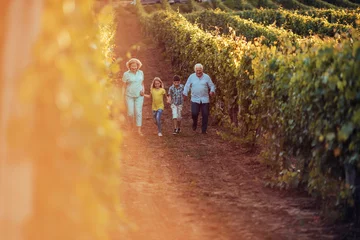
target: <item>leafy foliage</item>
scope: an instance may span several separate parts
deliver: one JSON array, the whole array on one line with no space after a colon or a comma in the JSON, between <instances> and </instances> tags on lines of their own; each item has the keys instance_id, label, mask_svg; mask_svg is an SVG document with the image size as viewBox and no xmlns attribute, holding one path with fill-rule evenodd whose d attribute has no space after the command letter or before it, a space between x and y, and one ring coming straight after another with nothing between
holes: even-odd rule
<instances>
[{"instance_id":1,"label":"leafy foliage","mask_svg":"<svg viewBox=\"0 0 360 240\"><path fill-rule=\"evenodd\" d=\"M220 33L228 34L235 30L236 35L245 37L247 40L252 41L257 38L264 36L263 43L268 44L280 41L281 38L287 38L292 41L299 37L290 31L285 31L285 30L270 26L264 26L246 19L242 19L237 16L230 14L225 13L218 10L213 11L211 10L207 10L199 13L195 13L184 15L190 22L199 24L204 30L216 30Z\"/></svg>"},{"instance_id":2,"label":"leafy foliage","mask_svg":"<svg viewBox=\"0 0 360 240\"><path fill-rule=\"evenodd\" d=\"M98 15L91 11L92 1L76 1L76 5L71 1L52 1L44 2L42 29L34 49L33 60L21 79L17 95L21 100L19 112L12 120L12 125L8 133L11 138L10 147L28 153L26 161L30 161L34 169L33 211L26 225L26 239L109 239L109 232L118 226L120 213L118 196L119 180L119 145L121 141L121 133L115 123L109 119L109 112L107 108L111 83L111 73L118 71L111 65L115 27L113 8L105 7Z\"/></svg>"},{"instance_id":3,"label":"leafy foliage","mask_svg":"<svg viewBox=\"0 0 360 240\"><path fill-rule=\"evenodd\" d=\"M359 8L360 6L360 5L352 2L348 0L325 0L325 1L337 6L348 8Z\"/></svg>"},{"instance_id":4,"label":"leafy foliage","mask_svg":"<svg viewBox=\"0 0 360 240\"><path fill-rule=\"evenodd\" d=\"M360 90L359 67L360 39L357 33L353 31L351 39L344 35L331 39L321 39L315 36L296 40L296 44L283 38L281 45L263 45L261 39L249 42L234 35L226 36L213 35L203 31L197 26L190 23L179 14L163 11L150 16L140 15L146 32L166 50L178 72L187 75L192 72L193 65L198 62L204 64L206 72L211 75L218 87L213 112L222 125L232 130L231 135L248 143L256 143L259 139L266 146L263 154L265 162L269 163L276 171L284 173L277 180L291 182L292 185L307 184L308 191L325 199L331 199L332 207L339 200L351 197L345 183L344 164L350 164L359 169L359 153L360 144L358 120L360 102L358 98Z\"/></svg>"},{"instance_id":5,"label":"leafy foliage","mask_svg":"<svg viewBox=\"0 0 360 240\"><path fill-rule=\"evenodd\" d=\"M254 6L257 8L278 8L279 6L280 5L276 4L271 0L250 0L249 2Z\"/></svg>"},{"instance_id":6,"label":"leafy foliage","mask_svg":"<svg viewBox=\"0 0 360 240\"><path fill-rule=\"evenodd\" d=\"M323 36L328 36L333 37L337 33L349 33L352 28L351 26L334 23L328 23L325 19L319 18L314 18L309 16L305 16L292 12L285 10L276 10L267 9L263 10L241 11L236 13L239 17L246 19L250 19L257 23L261 23L265 25L269 25L274 24L278 27L281 27L292 31L296 34L303 36L308 36L312 34L317 34Z\"/></svg>"},{"instance_id":7,"label":"leafy foliage","mask_svg":"<svg viewBox=\"0 0 360 240\"><path fill-rule=\"evenodd\" d=\"M336 9L338 8L334 5L322 0L298 0L302 3L308 5L313 6L317 8L323 8L332 9Z\"/></svg>"},{"instance_id":8,"label":"leafy foliage","mask_svg":"<svg viewBox=\"0 0 360 240\"><path fill-rule=\"evenodd\" d=\"M212 0L211 2L213 6L213 9L219 9L226 12L232 12L232 8L227 7L227 5L225 5L222 1L218 0Z\"/></svg>"},{"instance_id":9,"label":"leafy foliage","mask_svg":"<svg viewBox=\"0 0 360 240\"><path fill-rule=\"evenodd\" d=\"M296 0L275 0L273 1L277 3L281 6L287 9L311 9L311 7L300 2Z\"/></svg>"},{"instance_id":10,"label":"leafy foliage","mask_svg":"<svg viewBox=\"0 0 360 240\"><path fill-rule=\"evenodd\" d=\"M324 18L330 23L335 23L347 25L350 25L356 28L358 28L360 22L360 18L359 14L353 11L349 10L339 10L330 9L326 10L313 10L299 11L298 13L302 15L310 16L314 18Z\"/></svg>"}]
</instances>

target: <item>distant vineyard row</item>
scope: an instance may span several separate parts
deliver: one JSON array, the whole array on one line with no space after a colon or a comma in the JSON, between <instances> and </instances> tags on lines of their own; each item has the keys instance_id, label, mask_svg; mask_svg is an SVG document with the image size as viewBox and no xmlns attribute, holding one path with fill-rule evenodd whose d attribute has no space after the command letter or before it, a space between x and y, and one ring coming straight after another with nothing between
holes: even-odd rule
<instances>
[{"instance_id":1,"label":"distant vineyard row","mask_svg":"<svg viewBox=\"0 0 360 240\"><path fill-rule=\"evenodd\" d=\"M248 41L238 37L215 35L205 32L196 25L192 24L180 14L170 11L159 11L147 16L142 8L138 7L141 20L147 34L164 47L178 73L185 76L192 72L193 65L198 62L204 64L206 72L212 76L218 88L216 98L213 102L213 114L228 133L223 136L246 143L256 144L260 138L265 147L263 154L264 161L282 174L278 178L279 182L286 185L306 183L308 191L333 202L351 198L351 188L354 182L345 181L351 172L356 171L360 158L360 67L360 37L357 31L352 32L352 38L336 38L320 39L316 37L296 38L293 42L284 37L280 48L268 43L263 44L261 38ZM273 30L265 30L269 33ZM218 13L223 17L223 13Z\"/></svg>"}]
</instances>

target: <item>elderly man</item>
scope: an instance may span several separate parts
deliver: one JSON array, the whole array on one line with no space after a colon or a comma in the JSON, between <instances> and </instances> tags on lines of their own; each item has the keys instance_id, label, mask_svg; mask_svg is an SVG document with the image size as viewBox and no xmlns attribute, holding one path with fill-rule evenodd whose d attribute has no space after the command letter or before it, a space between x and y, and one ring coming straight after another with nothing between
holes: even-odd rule
<instances>
[{"instance_id":1,"label":"elderly man","mask_svg":"<svg viewBox=\"0 0 360 240\"><path fill-rule=\"evenodd\" d=\"M193 123L192 128L195 132L197 127L197 122L200 111L202 115L202 133L206 134L208 124L209 110L209 96L214 96L215 92L215 86L208 74L203 73L203 65L199 63L194 66L195 73L191 74L188 78L183 91L184 98L186 101L189 90L191 90L191 108Z\"/></svg>"}]
</instances>

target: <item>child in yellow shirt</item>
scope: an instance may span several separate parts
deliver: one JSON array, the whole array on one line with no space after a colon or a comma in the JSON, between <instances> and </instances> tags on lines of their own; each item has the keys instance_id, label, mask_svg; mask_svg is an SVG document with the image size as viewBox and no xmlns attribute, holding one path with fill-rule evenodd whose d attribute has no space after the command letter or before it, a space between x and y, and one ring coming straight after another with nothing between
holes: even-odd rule
<instances>
[{"instance_id":1,"label":"child in yellow shirt","mask_svg":"<svg viewBox=\"0 0 360 240\"><path fill-rule=\"evenodd\" d=\"M164 96L166 95L166 91L165 91L163 82L162 81L159 77L155 77L151 84L150 90L150 95L145 94L143 95L149 99L151 94L152 98L152 106L153 116L158 128L158 135L159 137L163 136L161 130L161 116L164 109Z\"/></svg>"}]
</instances>

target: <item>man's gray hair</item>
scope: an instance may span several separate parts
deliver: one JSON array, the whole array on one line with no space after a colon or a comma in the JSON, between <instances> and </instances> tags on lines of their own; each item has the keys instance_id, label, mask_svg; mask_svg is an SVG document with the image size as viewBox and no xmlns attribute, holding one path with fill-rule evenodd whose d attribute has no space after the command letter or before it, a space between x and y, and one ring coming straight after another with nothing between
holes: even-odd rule
<instances>
[{"instance_id":1,"label":"man's gray hair","mask_svg":"<svg viewBox=\"0 0 360 240\"><path fill-rule=\"evenodd\" d=\"M201 68L203 71L203 65L199 63L197 63L196 65L195 63L194 70L196 73L196 68Z\"/></svg>"}]
</instances>

